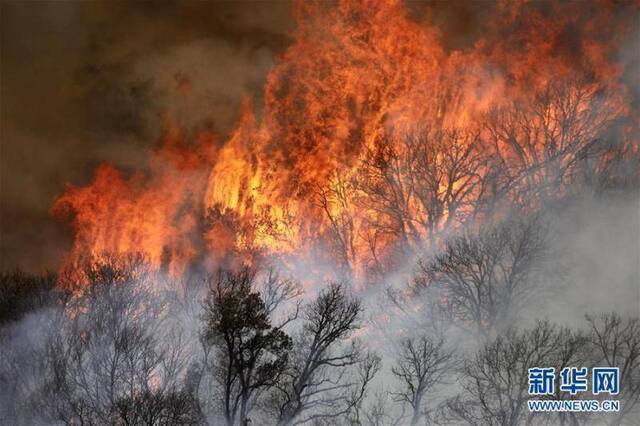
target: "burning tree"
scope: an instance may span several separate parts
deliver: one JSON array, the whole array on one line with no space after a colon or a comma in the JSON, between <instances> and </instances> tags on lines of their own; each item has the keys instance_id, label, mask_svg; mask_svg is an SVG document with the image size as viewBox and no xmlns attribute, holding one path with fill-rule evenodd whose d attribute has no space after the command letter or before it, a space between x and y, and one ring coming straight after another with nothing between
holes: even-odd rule
<instances>
[{"instance_id":1,"label":"burning tree","mask_svg":"<svg viewBox=\"0 0 640 426\"><path fill-rule=\"evenodd\" d=\"M226 139L217 140L203 129L170 128L144 161L134 164L130 173L102 164L86 186L69 186L54 202L51 213L72 219L74 238L55 282L65 296L48 300L30 296L55 285L53 276L37 283L17 274L0 276L0 322L20 320L23 306L53 310L57 329L46 331L46 347L31 359L42 377L19 383L4 373L28 364L16 355L1 357L0 382L32 398L47 422L189 424L210 420L243 426L256 419L283 424L421 422L436 419L457 423L511 425L525 422L580 422L580 415L531 416L524 411L526 367L548 362L558 369L581 361L621 368L625 406L612 423L625 421L638 412L638 322L613 315L589 318L588 333L541 323L526 331L515 328L526 304L541 290L554 254L544 214L549 207L558 210L575 193L611 187L638 190L640 164L636 88L626 80L634 70L623 55L627 33L634 35L637 6L619 2L494 2L473 40L461 43L438 22L438 14L420 14L400 1L340 0L336 2L297 2L294 15L298 26L266 77L261 105L245 102L238 123ZM396 347L390 374L398 381L392 395L410 415L399 418L365 402L382 361L362 342L372 335L364 324L362 296L375 292L374 284L391 283L390 295L402 293L403 275L421 256L406 291L406 313L427 312L429 330L445 330L452 323L464 330L468 351L459 379L465 391L439 411L429 403L455 358L440 336L413 335ZM225 267L212 279L203 306L199 287L184 296L193 310L203 308L200 340L183 351L180 319L166 320L182 307L170 305L159 284L167 277L195 281ZM330 281L279 323L276 310L301 293L296 283L270 273L260 289L257 269L270 263L303 276L307 289ZM204 351L198 364L193 352ZM12 415L23 406L14 402ZM378 393L379 401L392 394Z\"/></svg>"},{"instance_id":2,"label":"burning tree","mask_svg":"<svg viewBox=\"0 0 640 426\"><path fill-rule=\"evenodd\" d=\"M65 268L74 269L84 254L144 252L154 264L178 275L197 262L214 269L239 257L240 263L267 257L282 258L321 255L323 261L336 265L342 275L379 279L405 265L408 258L426 245L438 246L441 232L474 221L491 221L509 208L538 209L544 201L564 195L576 182L598 180L611 183L611 177L593 178L592 174L637 176L638 155L630 99L619 65L611 61L620 40L609 32L610 5L578 9L569 4L549 4L538 9L529 4L495 4L496 19L487 21L481 39L466 49L449 51L434 24L417 24L402 2L341 2L337 5L298 5L295 38L267 77L259 117L246 102L240 122L227 141L214 149L211 135L202 133L192 145L174 128L151 155L147 172L126 176L108 165L98 169L93 183L83 188L69 188L55 203L54 212L73 217L76 238ZM565 32L580 29L581 38L572 49L580 58L552 46L564 46ZM213 211L216 221L205 227Z\"/></svg>"},{"instance_id":3,"label":"burning tree","mask_svg":"<svg viewBox=\"0 0 640 426\"><path fill-rule=\"evenodd\" d=\"M372 212L365 224L373 235L383 236L382 242L390 240L398 244L400 259L405 258L426 243L433 246L439 232L461 222L464 211L469 215L479 182L482 160L477 150L478 134L458 129L442 129L421 128L398 137L385 136L365 155L360 170L358 188L363 195L358 201L364 210ZM379 260L385 253L385 247L371 242L372 257Z\"/></svg>"},{"instance_id":4,"label":"burning tree","mask_svg":"<svg viewBox=\"0 0 640 426\"><path fill-rule=\"evenodd\" d=\"M579 76L575 75L550 81L541 91L530 94L528 98L514 100L487 113L484 121L487 135L483 142L493 161L501 172L501 176L496 176L496 195L502 198L507 197L518 206L527 207L565 193L568 186L579 180L582 169L588 161L598 161L603 168L610 147L606 141L605 130L622 115L620 99L605 85L581 80Z\"/></svg>"}]
</instances>

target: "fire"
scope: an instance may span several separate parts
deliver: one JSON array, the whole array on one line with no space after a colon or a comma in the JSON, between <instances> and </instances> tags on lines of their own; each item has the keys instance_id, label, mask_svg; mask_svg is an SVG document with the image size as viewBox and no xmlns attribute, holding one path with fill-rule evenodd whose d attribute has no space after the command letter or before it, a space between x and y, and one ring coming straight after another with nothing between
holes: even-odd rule
<instances>
[{"instance_id":1,"label":"fire","mask_svg":"<svg viewBox=\"0 0 640 426\"><path fill-rule=\"evenodd\" d=\"M230 138L221 145L205 134L191 145L174 129L151 155L147 172L127 177L110 166L100 166L88 187L71 187L54 203L53 212L71 214L77 236L63 268L74 269L83 259L107 253L143 253L153 265L178 275L196 262L209 267L272 257L292 266L295 259L309 259L329 265L351 277L384 276L425 245L437 244L441 231L499 213L504 204L519 204L528 208L565 189L581 170L581 158L603 162L612 157L596 143L613 124L630 115L625 86L620 82L621 68L611 57L619 41L611 29L613 18L609 3L593 4L593 10L574 3L542 6L526 2L499 3L484 36L468 49L449 51L442 44L446 35L433 25L415 22L400 1L362 1L297 3L295 40L268 75L260 113L246 100L241 120ZM627 142L637 153L637 140Z\"/></svg>"},{"instance_id":2,"label":"fire","mask_svg":"<svg viewBox=\"0 0 640 426\"><path fill-rule=\"evenodd\" d=\"M213 146L211 137L202 136L197 146L188 148L182 143L180 133L174 130L169 133L157 150L151 153L148 173L138 172L128 178L111 166L103 165L97 169L92 183L85 187L69 187L64 194L57 199L52 209L55 215L74 215L75 243L62 269L73 270L87 260L109 254L143 254L155 266L165 266L172 274L182 273L186 264L199 256L198 239L202 204L200 199L204 191L207 175L211 163L210 152Z\"/></svg>"}]
</instances>

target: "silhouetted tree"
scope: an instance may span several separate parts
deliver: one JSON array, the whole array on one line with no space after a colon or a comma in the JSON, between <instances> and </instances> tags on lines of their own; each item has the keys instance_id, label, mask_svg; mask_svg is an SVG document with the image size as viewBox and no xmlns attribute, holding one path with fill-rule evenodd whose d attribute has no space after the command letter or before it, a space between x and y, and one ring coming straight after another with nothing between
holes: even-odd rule
<instances>
[{"instance_id":1,"label":"silhouetted tree","mask_svg":"<svg viewBox=\"0 0 640 426\"><path fill-rule=\"evenodd\" d=\"M327 188L319 188L316 196L318 204L328 221L327 239L331 248L330 252L335 257L335 261L343 276L351 279L358 260L357 209L354 203L354 196L356 189L352 179L337 174L327 184Z\"/></svg>"},{"instance_id":2,"label":"silhouetted tree","mask_svg":"<svg viewBox=\"0 0 640 426\"><path fill-rule=\"evenodd\" d=\"M394 249L400 257L406 256L426 244L433 244L439 232L456 224L460 224L473 209L474 200L480 183L480 172L484 161L478 150L479 133L469 130L447 129L438 124L418 126L410 131L386 133L376 140L376 145L367 149L355 185L361 195L357 199L361 208L371 213L364 222L367 228L365 236L374 266L381 271L388 270L388 265L379 264L383 257L388 261L393 258Z\"/></svg>"},{"instance_id":3,"label":"silhouetted tree","mask_svg":"<svg viewBox=\"0 0 640 426\"><path fill-rule=\"evenodd\" d=\"M253 287L256 276L255 270L244 268L237 272L219 272L212 284L204 305L204 319L203 337L208 344L214 347L216 356L215 378L221 388L222 410L227 425L246 425L249 421L249 415L261 391L278 384L287 365L289 355L292 345L291 339L281 328L272 326L269 314L269 309L259 293Z\"/></svg>"},{"instance_id":4,"label":"silhouetted tree","mask_svg":"<svg viewBox=\"0 0 640 426\"><path fill-rule=\"evenodd\" d=\"M618 397L623 401L619 412L608 414L603 420L609 425L618 425L638 414L640 398L640 319L636 317L629 317L625 318L615 313L610 313L597 316L586 316L589 325L588 346L593 366L600 367L618 367L620 379L620 393Z\"/></svg>"},{"instance_id":5,"label":"silhouetted tree","mask_svg":"<svg viewBox=\"0 0 640 426\"><path fill-rule=\"evenodd\" d=\"M621 113L619 100L604 85L576 76L572 78L552 79L543 89L532 93L530 97L518 99L490 111L484 118L485 136L482 142L485 148L491 155L493 169L498 171L485 186L492 186L495 197L508 199L520 207L530 208L547 199L565 194L567 186L579 180L584 163L594 159L607 171L606 163L610 161L611 146L607 146L605 132Z\"/></svg>"},{"instance_id":6,"label":"silhouetted tree","mask_svg":"<svg viewBox=\"0 0 640 426\"><path fill-rule=\"evenodd\" d=\"M55 288L57 278L56 274L50 273L40 276L28 274L20 270L16 270L12 272L6 272L0 273L0 325L6 322L20 319L25 313L37 308L49 305L57 301L64 301L67 295L61 290Z\"/></svg>"},{"instance_id":7,"label":"silhouetted tree","mask_svg":"<svg viewBox=\"0 0 640 426\"><path fill-rule=\"evenodd\" d=\"M525 406L528 398L528 369L541 366L555 367L557 371L578 361L580 352L584 345L584 336L565 328L560 328L547 322L539 322L535 327L519 332L514 329L508 330L483 346L477 353L466 360L461 370L462 393L450 399L442 411L443 418L456 424L510 426L521 424L541 424L546 421L557 425L557 421L547 416L529 413Z\"/></svg>"},{"instance_id":8,"label":"silhouetted tree","mask_svg":"<svg viewBox=\"0 0 640 426\"><path fill-rule=\"evenodd\" d=\"M166 426L181 425L186 426L206 424L200 409L199 402L194 392L188 389L165 392L160 392L147 390L137 395L120 398L115 403L118 420L125 425L159 425Z\"/></svg>"},{"instance_id":9,"label":"silhouetted tree","mask_svg":"<svg viewBox=\"0 0 640 426\"><path fill-rule=\"evenodd\" d=\"M360 328L360 317L362 310L361 301L348 297L344 285L332 284L327 288L321 291L317 298L304 308L304 320L302 330L296 338L291 363L285 374L285 379L278 384L273 403L275 407L278 424L286 425L313 422L334 422L341 418L358 417L360 405L365 395L369 383L379 369L380 360L376 355L366 353L357 341L348 342L354 331Z\"/></svg>"},{"instance_id":10,"label":"silhouetted tree","mask_svg":"<svg viewBox=\"0 0 640 426\"><path fill-rule=\"evenodd\" d=\"M427 336L423 336L416 338L408 338L401 341L396 357L396 362L392 369L393 374L399 382L399 388L391 393L395 400L403 404L408 404L411 410L410 419L410 425L416 425L425 417L425 423L429 425L430 419L429 410L427 406L426 396L437 384L442 384L447 373L451 371L455 365L454 352L445 347L445 342L443 338L434 338Z\"/></svg>"},{"instance_id":11,"label":"silhouetted tree","mask_svg":"<svg viewBox=\"0 0 640 426\"><path fill-rule=\"evenodd\" d=\"M549 254L548 232L540 217L536 216L522 220L509 220L494 226L489 225L480 229L477 234L471 231L446 241L444 250L430 259L420 261L414 276L413 288L417 290L430 292L439 296L442 313L467 330L485 337L511 323L518 310L527 303L531 295L540 290L538 273L542 271L546 259Z\"/></svg>"},{"instance_id":12,"label":"silhouetted tree","mask_svg":"<svg viewBox=\"0 0 640 426\"><path fill-rule=\"evenodd\" d=\"M196 399L182 386L181 379L185 367L181 341L166 327L164 301L154 291L154 275L145 263L124 261L115 263L92 263L84 272L87 281L67 306L42 354L44 376L42 389L37 405L50 419L67 424L145 424L149 425L194 424L199 423L200 411Z\"/></svg>"}]
</instances>

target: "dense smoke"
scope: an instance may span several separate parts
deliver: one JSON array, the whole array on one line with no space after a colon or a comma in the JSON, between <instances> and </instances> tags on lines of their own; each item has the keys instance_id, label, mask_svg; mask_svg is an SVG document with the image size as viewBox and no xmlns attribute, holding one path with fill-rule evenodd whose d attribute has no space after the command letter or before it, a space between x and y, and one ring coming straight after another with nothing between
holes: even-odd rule
<instances>
[{"instance_id":1,"label":"dense smoke","mask_svg":"<svg viewBox=\"0 0 640 426\"><path fill-rule=\"evenodd\" d=\"M62 5L37 11L10 2L3 13L37 24L43 18L73 47L54 68L58 74L26 90L18 46L9 46L8 112L3 108L3 128L10 137L9 156L2 159L2 272L0 284L0 424L214 424L407 425L634 424L640 413L640 164L637 6L630 3L472 2L401 3L362 0L327 3L208 5ZM621 367L621 410L615 414L533 413L527 410L527 368ZM48 158L32 183L11 178L20 166L18 140ZM36 239L20 225L27 220L42 224L45 210L70 225L72 236L45 224ZM49 99L28 119L16 98L35 99L49 85L58 87L59 98ZM3 27L3 47L25 30L15 24ZM55 266L58 272L39 276L8 268L16 265L33 270ZM23 45L45 50L37 30ZM61 28L70 22L79 28L73 36ZM49 59L43 54L33 60L45 66ZM56 109L67 121L49 118ZM73 70L74 82L60 85ZM44 144L48 137L65 145ZM570 398L559 391L549 398Z\"/></svg>"}]
</instances>

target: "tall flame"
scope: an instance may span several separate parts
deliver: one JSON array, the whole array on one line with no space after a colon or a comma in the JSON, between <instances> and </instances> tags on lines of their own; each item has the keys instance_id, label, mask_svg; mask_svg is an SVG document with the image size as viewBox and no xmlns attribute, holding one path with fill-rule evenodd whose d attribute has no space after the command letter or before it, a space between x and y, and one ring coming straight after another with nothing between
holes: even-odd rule
<instances>
[{"instance_id":1,"label":"tall flame","mask_svg":"<svg viewBox=\"0 0 640 426\"><path fill-rule=\"evenodd\" d=\"M623 68L610 58L620 38L611 30L612 6L604 2L585 7L574 3L547 5L525 2L499 2L485 35L469 49L449 51L443 47L444 36L437 27L413 21L400 1L360 1L298 3L295 11L298 24L294 41L268 75L258 118L249 100L244 103L242 118L229 140L218 147L208 135L192 146L182 140L178 131L172 131L151 155L148 172L126 177L110 166L100 166L88 187L70 188L54 203L53 212L71 212L77 235L64 267L73 270L84 258L109 253L144 253L152 264L178 275L195 262L211 267L227 262L249 261L272 256L284 262L306 258L333 266L350 276L381 276L399 266L411 253L437 241L442 230L495 214L504 203L530 205L561 191L583 170L577 164L588 157L602 163L613 155L596 144L613 125L630 114L625 86L619 81ZM637 153L637 142L628 130L625 144Z\"/></svg>"}]
</instances>

